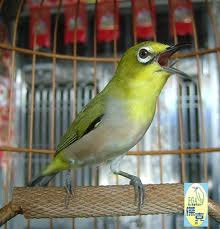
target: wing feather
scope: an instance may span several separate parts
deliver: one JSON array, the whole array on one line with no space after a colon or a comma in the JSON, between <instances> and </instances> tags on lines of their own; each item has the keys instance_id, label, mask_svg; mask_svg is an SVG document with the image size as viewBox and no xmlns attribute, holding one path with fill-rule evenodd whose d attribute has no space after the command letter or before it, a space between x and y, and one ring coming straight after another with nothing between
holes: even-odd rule
<instances>
[{"instance_id":1,"label":"wing feather","mask_svg":"<svg viewBox=\"0 0 220 229\"><path fill-rule=\"evenodd\" d=\"M78 114L76 118L63 136L56 150L56 155L63 150L76 141L81 138L86 134L93 130L97 126L96 124L100 122L104 114L104 97L106 96L100 94L90 101L86 107Z\"/></svg>"}]
</instances>

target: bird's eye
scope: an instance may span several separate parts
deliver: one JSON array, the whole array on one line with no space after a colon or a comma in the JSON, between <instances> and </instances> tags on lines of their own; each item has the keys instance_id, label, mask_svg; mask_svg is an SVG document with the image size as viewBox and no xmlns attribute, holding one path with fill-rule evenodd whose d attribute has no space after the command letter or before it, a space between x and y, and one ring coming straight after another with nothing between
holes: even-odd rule
<instances>
[{"instance_id":1,"label":"bird's eye","mask_svg":"<svg viewBox=\"0 0 220 229\"><path fill-rule=\"evenodd\" d=\"M139 56L141 59L145 59L149 54L147 50L143 48L139 51Z\"/></svg>"},{"instance_id":2,"label":"bird's eye","mask_svg":"<svg viewBox=\"0 0 220 229\"><path fill-rule=\"evenodd\" d=\"M143 47L141 48L140 48L137 54L137 58L140 63L145 63L149 62L152 58L152 55L147 48L148 47Z\"/></svg>"}]
</instances>

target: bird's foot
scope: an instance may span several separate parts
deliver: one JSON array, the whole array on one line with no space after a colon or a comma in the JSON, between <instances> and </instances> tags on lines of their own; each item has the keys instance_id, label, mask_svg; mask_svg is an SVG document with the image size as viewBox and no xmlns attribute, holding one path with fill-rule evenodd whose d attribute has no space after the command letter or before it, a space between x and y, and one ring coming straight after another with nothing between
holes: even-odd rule
<instances>
[{"instance_id":1,"label":"bird's foot","mask_svg":"<svg viewBox=\"0 0 220 229\"><path fill-rule=\"evenodd\" d=\"M73 196L72 180L71 175L71 170L69 170L67 171L66 180L65 187L67 194L66 192L65 203L65 207L68 208L69 202L70 200Z\"/></svg>"},{"instance_id":2,"label":"bird's foot","mask_svg":"<svg viewBox=\"0 0 220 229\"><path fill-rule=\"evenodd\" d=\"M120 175L129 179L130 181L130 186L131 184L134 188L135 196L135 205L137 205L139 212L144 203L144 186L141 181L139 177L129 174L120 170L115 170L111 165L112 172L117 175Z\"/></svg>"},{"instance_id":3,"label":"bird's foot","mask_svg":"<svg viewBox=\"0 0 220 229\"><path fill-rule=\"evenodd\" d=\"M139 177L133 176L132 176L130 180L130 186L131 184L134 188L135 194L135 205L137 205L139 210L140 210L144 203L144 186L141 181Z\"/></svg>"}]
</instances>

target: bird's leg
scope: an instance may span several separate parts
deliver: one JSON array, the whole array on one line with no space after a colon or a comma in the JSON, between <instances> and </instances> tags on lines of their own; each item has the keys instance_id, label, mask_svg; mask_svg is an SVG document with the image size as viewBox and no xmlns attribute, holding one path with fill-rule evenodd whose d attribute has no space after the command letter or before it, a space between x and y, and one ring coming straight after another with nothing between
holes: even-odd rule
<instances>
[{"instance_id":1,"label":"bird's leg","mask_svg":"<svg viewBox=\"0 0 220 229\"><path fill-rule=\"evenodd\" d=\"M72 182L71 169L68 169L66 175L65 186L67 193L65 199L65 205L67 209L68 207L71 196L72 198L73 196Z\"/></svg>"},{"instance_id":2,"label":"bird's leg","mask_svg":"<svg viewBox=\"0 0 220 229\"><path fill-rule=\"evenodd\" d=\"M112 172L117 175L120 175L129 179L130 181L130 186L131 184L134 188L135 194L135 205L137 205L139 210L143 206L144 202L144 187L139 177L129 174L120 170L119 167L120 162L118 159L117 161L113 161L113 162L110 167Z\"/></svg>"},{"instance_id":3,"label":"bird's leg","mask_svg":"<svg viewBox=\"0 0 220 229\"><path fill-rule=\"evenodd\" d=\"M115 171L114 174L119 175L120 175L129 179L130 181L130 185L133 185L135 193L135 203L138 207L139 209L143 206L144 202L144 187L139 177L132 175L122 171Z\"/></svg>"}]
</instances>

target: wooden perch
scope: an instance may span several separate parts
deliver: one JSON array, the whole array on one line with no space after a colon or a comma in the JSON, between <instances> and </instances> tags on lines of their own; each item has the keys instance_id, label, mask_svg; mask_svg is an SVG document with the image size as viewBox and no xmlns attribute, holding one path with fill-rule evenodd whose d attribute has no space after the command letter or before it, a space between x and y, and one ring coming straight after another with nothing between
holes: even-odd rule
<instances>
[{"instance_id":1,"label":"wooden perch","mask_svg":"<svg viewBox=\"0 0 220 229\"><path fill-rule=\"evenodd\" d=\"M183 213L183 203L184 193L182 184L160 184L156 185L145 185L145 202L143 207L140 212L134 204L134 190L132 186L127 185L84 187L78 187L74 189L74 195L69 202L68 208L65 207L66 190L62 187L49 187L45 188L39 187L16 187L13 191L13 198L10 203L0 210L0 226L18 214L23 214L25 218L29 219L34 218L64 218L87 217L112 216L123 216L156 214L160 214ZM209 215L220 223L220 205L212 200L209 200Z\"/></svg>"}]
</instances>

